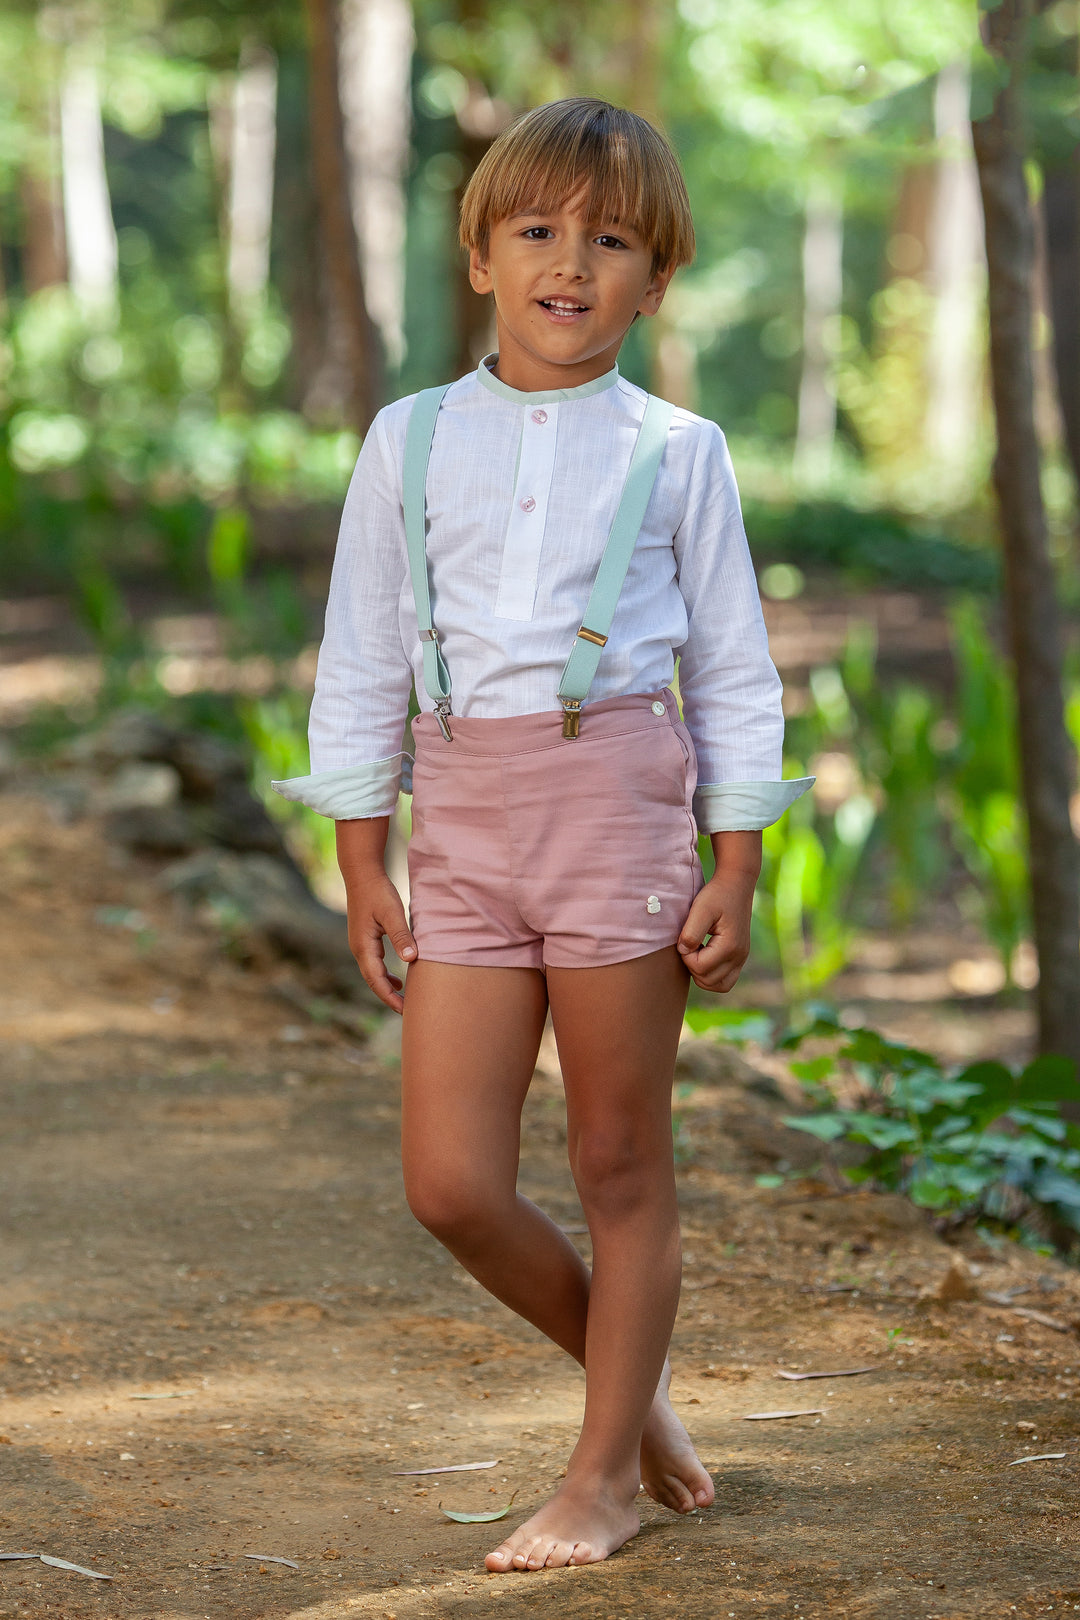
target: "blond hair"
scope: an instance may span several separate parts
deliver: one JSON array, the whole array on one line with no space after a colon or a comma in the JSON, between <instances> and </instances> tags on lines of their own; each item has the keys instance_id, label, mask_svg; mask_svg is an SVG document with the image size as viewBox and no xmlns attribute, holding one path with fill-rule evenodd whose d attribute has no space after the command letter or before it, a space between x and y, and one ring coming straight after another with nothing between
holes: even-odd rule
<instances>
[{"instance_id":1,"label":"blond hair","mask_svg":"<svg viewBox=\"0 0 1080 1620\"><path fill-rule=\"evenodd\" d=\"M524 114L492 143L469 180L461 203L460 240L463 247L486 253L492 226L521 212L552 213L582 195L585 219L622 224L633 230L652 253L654 271L690 263L695 253L695 238L689 200L677 158L665 137L647 119L595 97L578 97L547 103Z\"/></svg>"}]
</instances>

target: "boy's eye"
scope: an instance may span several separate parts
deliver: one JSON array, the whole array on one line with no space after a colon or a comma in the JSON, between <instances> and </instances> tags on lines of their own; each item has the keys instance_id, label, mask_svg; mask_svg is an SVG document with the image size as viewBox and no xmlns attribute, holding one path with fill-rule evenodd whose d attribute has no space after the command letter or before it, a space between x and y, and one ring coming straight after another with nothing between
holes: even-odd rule
<instances>
[{"instance_id":1,"label":"boy's eye","mask_svg":"<svg viewBox=\"0 0 1080 1620\"><path fill-rule=\"evenodd\" d=\"M627 245L619 238L608 233L597 236L596 240L606 246L621 248Z\"/></svg>"},{"instance_id":2,"label":"boy's eye","mask_svg":"<svg viewBox=\"0 0 1080 1620\"><path fill-rule=\"evenodd\" d=\"M544 226L527 227L522 233L526 239L542 239L552 234L549 228Z\"/></svg>"}]
</instances>

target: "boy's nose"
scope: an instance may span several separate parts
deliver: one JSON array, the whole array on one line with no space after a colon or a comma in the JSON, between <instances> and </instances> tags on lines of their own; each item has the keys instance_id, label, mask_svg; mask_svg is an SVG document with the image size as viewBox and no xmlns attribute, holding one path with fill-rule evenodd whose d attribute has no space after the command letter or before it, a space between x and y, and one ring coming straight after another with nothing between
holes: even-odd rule
<instances>
[{"instance_id":1,"label":"boy's nose","mask_svg":"<svg viewBox=\"0 0 1080 1620\"><path fill-rule=\"evenodd\" d=\"M581 244L569 240L563 242L551 268L554 275L564 279L579 282L585 279L587 273L584 248Z\"/></svg>"}]
</instances>

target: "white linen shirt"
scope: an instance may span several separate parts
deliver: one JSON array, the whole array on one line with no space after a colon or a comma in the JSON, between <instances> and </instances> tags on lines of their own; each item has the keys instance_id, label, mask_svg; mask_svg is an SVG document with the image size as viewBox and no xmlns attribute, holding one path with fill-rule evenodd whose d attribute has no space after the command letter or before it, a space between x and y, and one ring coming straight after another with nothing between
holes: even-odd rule
<instances>
[{"instance_id":1,"label":"white linen shirt","mask_svg":"<svg viewBox=\"0 0 1080 1620\"><path fill-rule=\"evenodd\" d=\"M519 392L492 375L491 356L447 390L437 419L427 475L428 566L433 618L452 684L453 712L467 718L499 718L561 709L556 693L611 528L648 396L617 371L571 389ZM781 682L773 666L725 437L713 422L676 408L655 484L588 700L661 689L672 681L679 658L679 692L700 768L694 811L702 832L759 828L775 820L813 780L781 782ZM408 564L402 504L403 452L413 395L381 409L366 436L346 497L333 569L309 727L311 775L273 784L278 791L338 820L390 814L401 786L408 790L410 758L401 751L412 686L422 710L430 711Z\"/></svg>"}]
</instances>

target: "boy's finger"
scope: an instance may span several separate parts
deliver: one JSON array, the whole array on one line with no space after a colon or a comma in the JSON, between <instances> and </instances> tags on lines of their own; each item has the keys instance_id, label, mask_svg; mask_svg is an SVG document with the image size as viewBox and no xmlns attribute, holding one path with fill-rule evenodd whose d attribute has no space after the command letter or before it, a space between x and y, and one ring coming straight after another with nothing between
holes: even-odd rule
<instances>
[{"instance_id":1,"label":"boy's finger","mask_svg":"<svg viewBox=\"0 0 1080 1620\"><path fill-rule=\"evenodd\" d=\"M691 907L677 942L677 949L684 955L700 949L705 935L714 933L721 919L712 916L710 908L706 906L698 907L696 902Z\"/></svg>"},{"instance_id":2,"label":"boy's finger","mask_svg":"<svg viewBox=\"0 0 1080 1620\"><path fill-rule=\"evenodd\" d=\"M363 943L357 953L358 965L365 983L380 1000L394 1011L401 1011L403 999L394 988L394 983L387 971L383 956L382 933L371 937Z\"/></svg>"},{"instance_id":3,"label":"boy's finger","mask_svg":"<svg viewBox=\"0 0 1080 1620\"><path fill-rule=\"evenodd\" d=\"M407 919L399 898L395 891L396 907L383 919L376 919L381 921L385 932L399 958L407 962L417 957L418 953L415 940L409 928Z\"/></svg>"},{"instance_id":4,"label":"boy's finger","mask_svg":"<svg viewBox=\"0 0 1080 1620\"><path fill-rule=\"evenodd\" d=\"M395 951L400 959L407 962L415 958L417 954L416 944L409 930L403 927L392 932L388 935Z\"/></svg>"}]
</instances>

